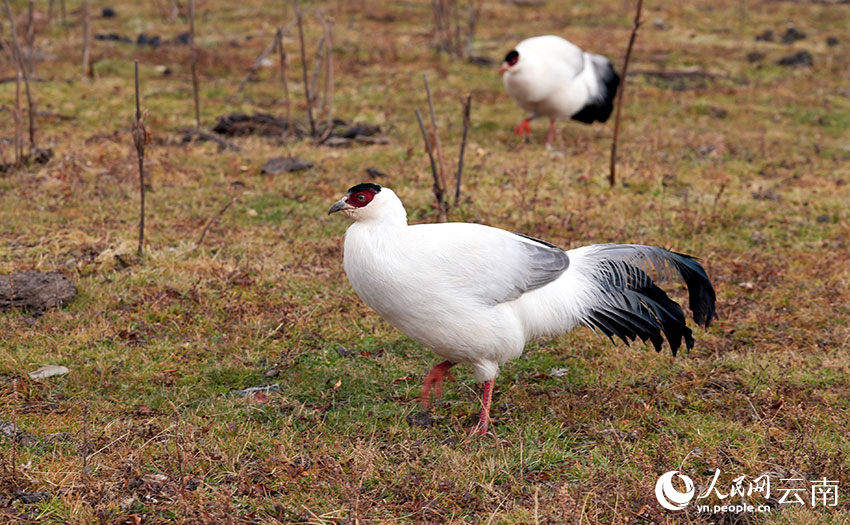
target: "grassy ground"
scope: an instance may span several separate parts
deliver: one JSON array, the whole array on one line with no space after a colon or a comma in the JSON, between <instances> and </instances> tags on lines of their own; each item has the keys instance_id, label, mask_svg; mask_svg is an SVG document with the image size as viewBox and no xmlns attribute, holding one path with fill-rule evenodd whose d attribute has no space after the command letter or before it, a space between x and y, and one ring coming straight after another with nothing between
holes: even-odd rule
<instances>
[{"instance_id":1,"label":"grassy ground","mask_svg":"<svg viewBox=\"0 0 850 525\"><path fill-rule=\"evenodd\" d=\"M846 439L850 417L850 178L849 5L760 1L747 2L648 3L631 67L636 71L699 69L713 77L630 76L623 118L619 183L611 190L605 182L612 125L561 124L555 149L541 147L546 123L536 123L534 140L525 144L510 132L522 117L493 70L433 53L430 2L302 3L334 16L335 113L343 118L381 124L390 144L337 149L258 138L235 139L242 151L221 151L212 143L179 144L180 130L193 123L187 47L168 45L155 49L96 40L92 80L79 74L80 23L70 2L68 25L38 26L36 44L48 57L36 65L37 141L57 154L48 164L0 176L0 271L59 270L74 278L80 294L70 306L38 316L18 311L0 313L0 419L18 425L17 438L0 441L0 521L12 523L165 523L390 522L553 523L843 523L850 508L850 448ZM389 175L376 181L399 192L414 223L435 220L430 173L412 110L426 108L421 73L429 75L447 160L454 164L461 130L460 96L472 93L473 112L462 202L450 211L452 220L481 221L571 247L597 242L633 242L663 246L699 256L717 288L719 319L690 352L674 358L642 346L613 345L585 330L531 344L522 358L505 366L497 381L491 434L481 440L464 437L477 412L478 388L467 370L458 370L428 428L411 426L421 380L436 358L379 319L355 296L342 271L343 220L325 210L371 166ZM278 2L198 0L202 122L210 128L218 115L235 111L284 113L274 68L264 69L236 100L231 97L250 64L292 14ZM485 1L473 53L499 60L521 37L552 32L621 62L631 23L631 5L607 2L547 2L544 7L522 8L498 1ZM772 474L771 513L666 512L654 498L655 481L665 471L682 470L705 491L716 468L725 493L735 476ZM150 130L147 241L142 261L132 257L138 218L138 181L131 133L133 56L141 61L142 96ZM167 22L157 2L114 1L117 18L105 19L95 7L94 32L174 37L186 26ZM780 478L839 480L839 507L778 504ZM265 159L289 153L316 163L301 174L260 176ZM766 28L781 36L790 22L808 36L794 45L754 41ZM238 190L242 197L212 225L200 250L193 247L202 227ZM779 67L776 61L803 48L812 52L812 68ZM46 364L66 365L69 375L32 381L26 373ZM277 383L279 391L248 398L232 395L238 389ZM301 102L300 59L292 54L291 87ZM321 29L310 13L306 27L310 54ZM3 83L0 96L7 107L14 98L14 84ZM285 47L298 49L292 32Z\"/></svg>"}]
</instances>

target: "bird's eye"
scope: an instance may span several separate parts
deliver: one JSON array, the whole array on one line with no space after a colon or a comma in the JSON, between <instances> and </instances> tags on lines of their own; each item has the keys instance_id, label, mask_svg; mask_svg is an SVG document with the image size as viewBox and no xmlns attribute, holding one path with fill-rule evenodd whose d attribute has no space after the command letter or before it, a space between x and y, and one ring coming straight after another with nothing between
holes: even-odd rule
<instances>
[{"instance_id":1,"label":"bird's eye","mask_svg":"<svg viewBox=\"0 0 850 525\"><path fill-rule=\"evenodd\" d=\"M365 195L361 193L362 194L358 194L356 198L357 198L358 202L363 202L366 200L366 196Z\"/></svg>"},{"instance_id":2,"label":"bird's eye","mask_svg":"<svg viewBox=\"0 0 850 525\"><path fill-rule=\"evenodd\" d=\"M517 63L519 59L519 55L517 51L516 50L512 50L506 55L505 60L505 62L507 62L509 66L513 66Z\"/></svg>"}]
</instances>

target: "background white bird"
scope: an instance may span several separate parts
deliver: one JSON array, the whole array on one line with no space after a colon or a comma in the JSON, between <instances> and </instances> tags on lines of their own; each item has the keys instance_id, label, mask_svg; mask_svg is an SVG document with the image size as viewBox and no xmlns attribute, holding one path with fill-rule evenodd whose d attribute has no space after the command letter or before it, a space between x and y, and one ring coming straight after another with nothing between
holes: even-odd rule
<instances>
[{"instance_id":1,"label":"background white bird","mask_svg":"<svg viewBox=\"0 0 850 525\"><path fill-rule=\"evenodd\" d=\"M715 313L715 292L702 266L689 256L650 246L601 244L566 251L543 241L480 224L456 223L409 225L403 204L392 190L369 182L354 186L330 208L329 214L340 211L355 221L346 232L344 247L344 268L353 287L364 302L395 327L446 360L432 368L425 380L421 401L424 409L428 409L432 387L439 396L442 382L453 364L462 363L472 366L476 380L484 382L481 413L475 431L486 433L493 383L501 364L520 355L527 341L539 336L561 334L583 324L612 339L616 336L628 343L637 338L650 342L660 351L665 336L674 355L683 341L689 349L695 343L680 306L653 283L650 273L665 278L677 273L688 285L690 306L696 323L708 327Z\"/></svg>"},{"instance_id":2,"label":"background white bird","mask_svg":"<svg viewBox=\"0 0 850 525\"><path fill-rule=\"evenodd\" d=\"M555 120L570 118L584 123L605 122L610 115L620 79L610 61L603 56L585 52L575 45L560 37L552 35L544 35L522 40L514 49L507 53L499 71L507 91L522 108L529 114L513 132L520 134L531 134L530 121L539 117L548 117L551 121L546 143L553 141Z\"/></svg>"}]
</instances>

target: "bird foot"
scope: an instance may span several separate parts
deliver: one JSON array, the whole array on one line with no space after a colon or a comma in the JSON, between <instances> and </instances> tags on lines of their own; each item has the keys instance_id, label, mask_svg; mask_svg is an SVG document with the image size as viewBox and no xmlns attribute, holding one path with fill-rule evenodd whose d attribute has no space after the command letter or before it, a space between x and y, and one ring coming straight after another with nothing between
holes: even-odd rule
<instances>
[{"instance_id":1,"label":"bird foot","mask_svg":"<svg viewBox=\"0 0 850 525\"><path fill-rule=\"evenodd\" d=\"M423 385L420 401L422 407L424 411L429 410L431 402L431 392L433 388L434 398L439 399L442 395L442 384L444 380L456 381L449 369L455 364L449 361L445 361L433 367L426 376Z\"/></svg>"},{"instance_id":2,"label":"bird foot","mask_svg":"<svg viewBox=\"0 0 850 525\"><path fill-rule=\"evenodd\" d=\"M531 134L530 121L529 119L524 119L514 130L514 134L522 136Z\"/></svg>"}]
</instances>

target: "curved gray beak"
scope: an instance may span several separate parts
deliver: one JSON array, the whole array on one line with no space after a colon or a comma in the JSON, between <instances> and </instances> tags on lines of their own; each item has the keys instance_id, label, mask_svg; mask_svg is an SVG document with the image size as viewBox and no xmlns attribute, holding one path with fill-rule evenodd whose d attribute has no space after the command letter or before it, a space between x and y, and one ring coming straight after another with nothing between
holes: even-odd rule
<instances>
[{"instance_id":1,"label":"curved gray beak","mask_svg":"<svg viewBox=\"0 0 850 525\"><path fill-rule=\"evenodd\" d=\"M342 210L348 206L348 205L343 198L333 204L328 213L328 215L329 215L338 211Z\"/></svg>"}]
</instances>

